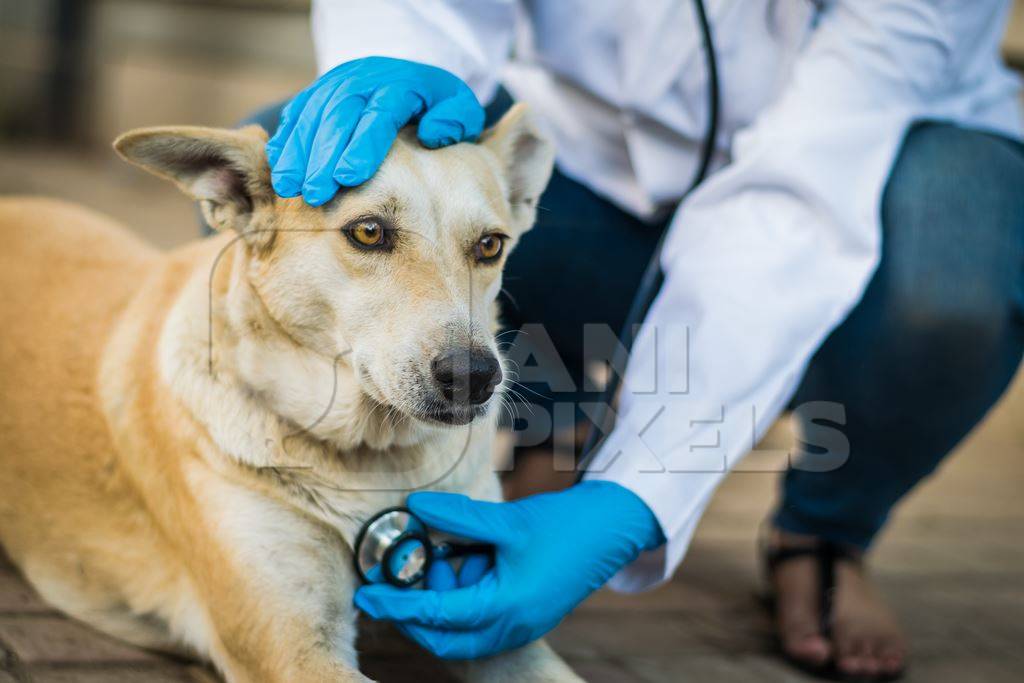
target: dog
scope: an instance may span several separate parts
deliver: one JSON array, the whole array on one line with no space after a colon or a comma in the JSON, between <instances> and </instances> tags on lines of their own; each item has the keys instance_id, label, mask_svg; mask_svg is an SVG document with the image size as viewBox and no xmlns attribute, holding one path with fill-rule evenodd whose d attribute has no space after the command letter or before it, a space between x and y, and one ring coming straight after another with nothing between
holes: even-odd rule
<instances>
[{"instance_id":1,"label":"dog","mask_svg":"<svg viewBox=\"0 0 1024 683\"><path fill-rule=\"evenodd\" d=\"M145 648L190 654L210 661L230 683L368 681L358 670L352 544L362 522L384 507L403 504L408 491L423 487L498 501L502 493L490 462L503 377L494 335L503 261L536 217L537 201L553 170L553 149L518 105L475 142L426 151L405 129L372 180L317 208L272 192L263 129L153 128L127 132L114 143L121 157L173 182L195 200L216 235L161 254L107 218L77 206L36 197L0 200L0 288L0 373L0 543L45 600L103 632ZM539 642L462 668L464 679L478 681L580 681L549 647Z\"/></svg>"}]
</instances>

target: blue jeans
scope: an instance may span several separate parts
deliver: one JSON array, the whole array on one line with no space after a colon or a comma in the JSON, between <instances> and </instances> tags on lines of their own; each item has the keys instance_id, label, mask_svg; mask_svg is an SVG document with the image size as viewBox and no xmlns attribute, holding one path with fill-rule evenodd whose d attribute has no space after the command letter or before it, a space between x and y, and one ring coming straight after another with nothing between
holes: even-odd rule
<instances>
[{"instance_id":1,"label":"blue jeans","mask_svg":"<svg viewBox=\"0 0 1024 683\"><path fill-rule=\"evenodd\" d=\"M940 463L997 401L1013 377L1024 351L1024 146L1020 142L940 123L920 123L908 133L882 199L883 246L880 263L860 302L817 351L794 398L794 404L825 400L845 407L845 424L839 426L849 442L849 456L839 468L814 467L815 447L804 444L805 467L789 469L783 480L781 500L773 520L782 529L866 548L899 500ZM530 334L518 336L510 351L536 381L524 382L530 409L516 416L529 424L555 404L597 400L598 391L586 391L583 325L599 323L620 331L641 275L668 219L646 223L628 214L557 170L541 199L536 227L525 235L507 263L503 293L503 324L511 331L527 326ZM489 124L510 106L511 99L502 91L488 109ZM251 119L273 132L277 123L278 105ZM560 357L555 376L542 376L555 365L534 361L545 355L545 346ZM599 359L610 357L600 344L588 344L585 353ZM547 423L536 444L552 431Z\"/></svg>"},{"instance_id":2,"label":"blue jeans","mask_svg":"<svg viewBox=\"0 0 1024 683\"><path fill-rule=\"evenodd\" d=\"M1016 372L1024 350L1024 146L1019 142L943 124L923 123L908 132L882 199L882 259L859 304L814 355L794 401L828 400L844 404L850 459L836 471L819 473L793 468L787 473L775 522L784 529L867 547L896 504L914 485L931 473L999 398Z\"/></svg>"}]
</instances>

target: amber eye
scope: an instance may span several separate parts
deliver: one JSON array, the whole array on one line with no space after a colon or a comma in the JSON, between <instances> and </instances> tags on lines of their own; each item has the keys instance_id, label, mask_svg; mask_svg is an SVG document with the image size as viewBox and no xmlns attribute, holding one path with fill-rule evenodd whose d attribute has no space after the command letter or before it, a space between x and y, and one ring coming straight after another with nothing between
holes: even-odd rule
<instances>
[{"instance_id":1,"label":"amber eye","mask_svg":"<svg viewBox=\"0 0 1024 683\"><path fill-rule=\"evenodd\" d=\"M505 240L503 235L497 234L489 234L482 237L476 244L474 249L477 260L481 262L491 262L496 260L501 256L503 249Z\"/></svg>"},{"instance_id":2,"label":"amber eye","mask_svg":"<svg viewBox=\"0 0 1024 683\"><path fill-rule=\"evenodd\" d=\"M386 232L383 226L379 222L371 220L361 220L349 226L345 231L353 243L357 246L363 248L377 248L385 246L386 238Z\"/></svg>"}]
</instances>

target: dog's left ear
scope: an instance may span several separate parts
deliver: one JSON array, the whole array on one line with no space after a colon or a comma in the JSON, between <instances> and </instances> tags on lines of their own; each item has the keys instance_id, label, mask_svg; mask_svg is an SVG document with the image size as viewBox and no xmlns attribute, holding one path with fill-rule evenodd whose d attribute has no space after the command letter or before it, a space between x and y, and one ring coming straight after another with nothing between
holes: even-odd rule
<instances>
[{"instance_id":1,"label":"dog's left ear","mask_svg":"<svg viewBox=\"0 0 1024 683\"><path fill-rule=\"evenodd\" d=\"M188 195L199 202L204 216L210 226L219 231L230 229L252 241L260 241L259 226L255 225L258 209L272 205L274 198L264 147L267 137L262 128L254 126L236 130L183 126L136 129L128 132L115 139L114 148L126 160L154 174L171 180Z\"/></svg>"},{"instance_id":2,"label":"dog's left ear","mask_svg":"<svg viewBox=\"0 0 1024 683\"><path fill-rule=\"evenodd\" d=\"M554 146L538 130L525 104L515 104L492 128L484 132L479 142L493 151L503 166L507 181L513 220L518 231L523 232L531 228L536 218L537 203L551 176L555 155Z\"/></svg>"}]
</instances>

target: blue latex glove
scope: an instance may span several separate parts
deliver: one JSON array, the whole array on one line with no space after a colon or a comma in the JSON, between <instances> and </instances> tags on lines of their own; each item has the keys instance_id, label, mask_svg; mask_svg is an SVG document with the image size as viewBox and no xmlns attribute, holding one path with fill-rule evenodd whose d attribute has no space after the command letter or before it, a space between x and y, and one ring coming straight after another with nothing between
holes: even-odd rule
<instances>
[{"instance_id":1,"label":"blue latex glove","mask_svg":"<svg viewBox=\"0 0 1024 683\"><path fill-rule=\"evenodd\" d=\"M458 77L443 69L405 60L382 57L370 57L347 62L327 72L284 107L278 129L266 146L274 190L283 197L302 195L310 205L319 206L332 198L341 186L356 186L370 178L380 166L401 128L419 116L418 138L426 147L434 148L478 137L483 128L484 112L471 89Z\"/></svg>"},{"instance_id":2,"label":"blue latex glove","mask_svg":"<svg viewBox=\"0 0 1024 683\"><path fill-rule=\"evenodd\" d=\"M358 589L354 603L372 618L396 621L404 633L437 656L450 659L468 659L492 655L530 643L556 626L565 615L646 549L653 549L665 541L654 515L636 494L615 483L589 480L561 492L538 495L511 503L480 502L461 495L441 493L416 493L409 496L407 504L430 528L495 545L494 567L481 557L467 558L456 577L447 563L432 564L426 590L399 589L386 584L373 584Z\"/></svg>"}]
</instances>

